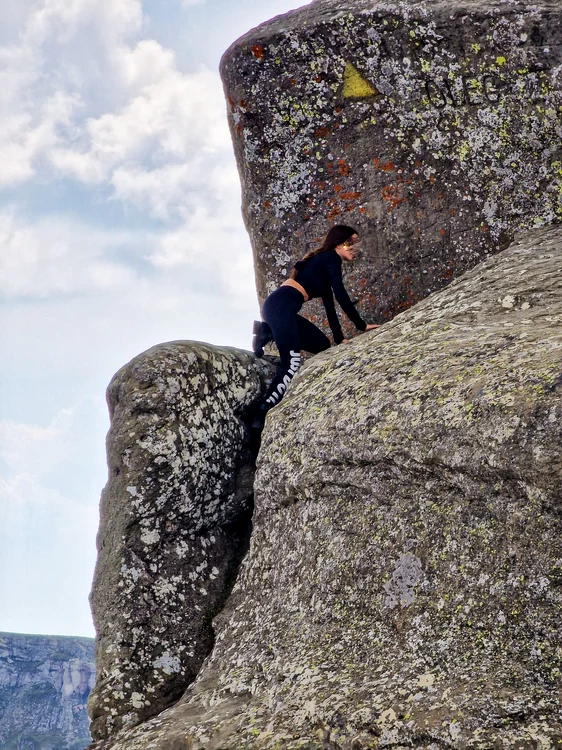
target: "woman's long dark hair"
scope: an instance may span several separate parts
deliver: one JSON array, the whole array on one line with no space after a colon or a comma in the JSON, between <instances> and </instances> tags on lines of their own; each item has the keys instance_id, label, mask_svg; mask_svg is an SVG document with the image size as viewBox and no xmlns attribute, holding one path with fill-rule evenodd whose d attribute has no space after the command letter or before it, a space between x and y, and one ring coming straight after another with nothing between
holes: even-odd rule
<instances>
[{"instance_id":1,"label":"woman's long dark hair","mask_svg":"<svg viewBox=\"0 0 562 750\"><path fill-rule=\"evenodd\" d=\"M346 241L352 236L358 232L350 226L338 224L332 227L326 235L321 245L305 254L302 259L295 264L289 278L296 279L298 273L304 266L309 259L321 253L335 248Z\"/></svg>"}]
</instances>

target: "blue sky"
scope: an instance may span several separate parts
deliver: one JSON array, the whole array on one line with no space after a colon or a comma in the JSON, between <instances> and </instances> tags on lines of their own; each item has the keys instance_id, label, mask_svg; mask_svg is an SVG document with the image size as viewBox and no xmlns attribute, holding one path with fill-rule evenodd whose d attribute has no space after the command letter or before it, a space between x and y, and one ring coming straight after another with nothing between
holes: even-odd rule
<instances>
[{"instance_id":1,"label":"blue sky","mask_svg":"<svg viewBox=\"0 0 562 750\"><path fill-rule=\"evenodd\" d=\"M99 496L106 479L105 440L108 424L104 390L115 371L137 354L162 341L186 339L250 348L252 319L258 314L250 246L240 215L240 187L226 121L226 108L217 66L222 52L238 37L262 21L307 3L284 0L37 0L3 0L0 19L0 357L0 631L90 636L94 634L87 600L94 566Z\"/></svg>"}]
</instances>

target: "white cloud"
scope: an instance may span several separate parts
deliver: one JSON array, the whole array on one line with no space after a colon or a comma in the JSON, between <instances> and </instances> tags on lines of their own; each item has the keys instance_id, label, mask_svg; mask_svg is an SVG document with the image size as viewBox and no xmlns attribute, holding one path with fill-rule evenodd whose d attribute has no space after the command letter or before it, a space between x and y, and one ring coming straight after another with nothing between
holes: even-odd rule
<instances>
[{"instance_id":1,"label":"white cloud","mask_svg":"<svg viewBox=\"0 0 562 750\"><path fill-rule=\"evenodd\" d=\"M53 148L75 140L80 121L85 109L82 93L88 79L103 77L116 48L127 38L140 30L142 22L142 6L140 0L44 0L41 4L29 6L27 22L20 32L18 42L0 46L0 103L3 115L0 125L0 157L3 166L0 183L4 187L21 183L34 177ZM92 48L92 56L83 53L88 47Z\"/></svg>"},{"instance_id":2,"label":"white cloud","mask_svg":"<svg viewBox=\"0 0 562 750\"><path fill-rule=\"evenodd\" d=\"M2 602L0 629L4 631L93 636L93 629L87 599L95 562L95 538L98 514L97 505L83 505L66 497L56 490L43 485L32 475L22 474L7 480L0 477L0 568L4 574L0 576L0 598Z\"/></svg>"},{"instance_id":3,"label":"white cloud","mask_svg":"<svg viewBox=\"0 0 562 750\"><path fill-rule=\"evenodd\" d=\"M86 183L106 183L112 186L116 198L138 204L147 202L155 215L165 219L182 205L184 190L205 191L208 173L223 165L228 170L234 165L230 137L226 121L223 90L218 74L203 69L195 73L185 74L177 70L173 55L153 41L143 41L132 50L122 47L114 53L120 57L119 67L127 81L130 97L117 111L89 119L82 129L78 141L61 144L51 150L49 158L57 171Z\"/></svg>"},{"instance_id":4,"label":"white cloud","mask_svg":"<svg viewBox=\"0 0 562 750\"><path fill-rule=\"evenodd\" d=\"M12 113L0 124L0 158L4 159L1 180L5 187L34 178L45 184L59 178L75 180L87 189L95 186L99 199L115 201L147 214L162 223L161 231L114 233L86 226L82 221L59 217L25 221L15 209L0 212L0 292L8 297L100 292L125 289L135 283L137 275L123 260L115 260L123 244L136 247L138 259L149 258L162 273L176 265L200 266L196 275L209 281L224 279L227 288L252 293L251 255L239 212L240 188L226 119L223 89L218 74L202 68L187 74L177 69L174 53L151 39L128 44L142 26L141 3L131 0L47 0L31 14L20 44L0 50L7 63L7 87L3 94L5 111ZM51 53L47 66L45 52L54 41L63 48L59 58ZM84 54L76 40L92 46L92 39L97 40L91 57ZM99 88L105 93L94 105ZM91 109L112 105L97 113Z\"/></svg>"},{"instance_id":5,"label":"white cloud","mask_svg":"<svg viewBox=\"0 0 562 750\"><path fill-rule=\"evenodd\" d=\"M0 421L0 457L9 468L16 472L26 472L32 468L35 474L42 474L50 470L58 463L63 460L63 453L61 449L61 441L63 444L72 422L72 411L67 408L58 413L49 426L45 427L18 423L8 420Z\"/></svg>"},{"instance_id":6,"label":"white cloud","mask_svg":"<svg viewBox=\"0 0 562 750\"><path fill-rule=\"evenodd\" d=\"M91 473L89 468L95 465L103 454L103 448L92 443L91 428L98 427L107 421L107 410L103 397L83 397L77 404L59 410L46 426L8 420L0 420L0 460L6 465L5 476L12 475L11 483L19 476L32 477L37 481L44 479L60 468L64 463L71 464L74 470L79 463L84 478Z\"/></svg>"},{"instance_id":7,"label":"white cloud","mask_svg":"<svg viewBox=\"0 0 562 750\"><path fill-rule=\"evenodd\" d=\"M111 252L132 241L133 234L129 232L112 232L96 229L78 220L51 217L41 218L31 223L23 220L12 207L0 212L0 296L11 297L27 296L42 298L55 294L83 293L119 291L135 282L136 274L131 268L111 258Z\"/></svg>"},{"instance_id":8,"label":"white cloud","mask_svg":"<svg viewBox=\"0 0 562 750\"><path fill-rule=\"evenodd\" d=\"M25 527L37 522L38 517L48 515L54 520L61 535L73 529L77 522L88 524L95 516L97 509L97 504L87 506L65 497L55 489L43 486L33 474L22 473L10 478L0 477L0 527L5 528L10 524L15 524L25 533Z\"/></svg>"},{"instance_id":9,"label":"white cloud","mask_svg":"<svg viewBox=\"0 0 562 750\"><path fill-rule=\"evenodd\" d=\"M142 29L142 3L134 0L46 0L31 14L18 44L0 47L0 102L5 115L0 126L0 155L3 165L0 183L6 187L32 179L39 171L46 180L69 177L87 185L100 185L120 200L138 205L138 196L131 183L138 179L158 185L162 177L179 179L181 184L164 199L155 191L150 210L163 219L173 214L181 203L179 187L203 189L207 168L233 164L222 86L218 73L203 69L187 74L177 69L174 53L151 39L128 43ZM186 185L186 174L194 175Z\"/></svg>"},{"instance_id":10,"label":"white cloud","mask_svg":"<svg viewBox=\"0 0 562 750\"><path fill-rule=\"evenodd\" d=\"M95 32L108 44L113 44L117 40L131 36L140 30L142 22L142 0L45 0L31 13L23 38L24 44L38 46L44 44L51 36L59 42L67 42L86 26L90 33Z\"/></svg>"},{"instance_id":11,"label":"white cloud","mask_svg":"<svg viewBox=\"0 0 562 750\"><path fill-rule=\"evenodd\" d=\"M225 204L219 206L219 210L200 206L188 216L182 226L163 234L160 238L150 259L157 268L178 272L183 269L191 274L196 274L202 282L231 298L240 297L251 299L255 297L255 288L252 257L249 251L247 237L238 225L237 208L228 210Z\"/></svg>"},{"instance_id":12,"label":"white cloud","mask_svg":"<svg viewBox=\"0 0 562 750\"><path fill-rule=\"evenodd\" d=\"M85 397L75 404L59 410L46 426L7 420L0 421L0 464L5 465L0 477L0 597L3 602L0 629L29 632L29 622L42 622L42 631L91 634L92 629L86 596L93 573L99 495L107 475L103 458L103 444L99 444L97 436L103 424L107 422L107 411L103 398Z\"/></svg>"}]
</instances>

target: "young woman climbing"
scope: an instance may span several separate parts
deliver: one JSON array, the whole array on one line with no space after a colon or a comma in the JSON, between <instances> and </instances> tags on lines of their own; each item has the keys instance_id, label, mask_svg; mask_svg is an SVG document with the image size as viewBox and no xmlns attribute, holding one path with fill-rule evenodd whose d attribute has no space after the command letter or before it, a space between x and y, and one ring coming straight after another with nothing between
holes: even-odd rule
<instances>
[{"instance_id":1,"label":"young woman climbing","mask_svg":"<svg viewBox=\"0 0 562 750\"><path fill-rule=\"evenodd\" d=\"M335 344L341 344L344 340L334 303L334 296L345 313L360 331L371 330L379 326L363 322L344 286L342 278L342 262L352 262L355 256L354 246L358 243L358 234L354 228L344 225L335 225L329 231L319 247L309 252L296 263L289 279L267 297L262 308L263 322L255 321L254 326L253 350L258 357L263 356L263 347L273 339L278 348L281 363L255 418L253 427L258 428L263 425L267 411L281 400L289 384L301 365L301 350L316 354L330 347L330 342L327 336L312 323L298 314L303 304L310 299L318 297L322 299Z\"/></svg>"}]
</instances>

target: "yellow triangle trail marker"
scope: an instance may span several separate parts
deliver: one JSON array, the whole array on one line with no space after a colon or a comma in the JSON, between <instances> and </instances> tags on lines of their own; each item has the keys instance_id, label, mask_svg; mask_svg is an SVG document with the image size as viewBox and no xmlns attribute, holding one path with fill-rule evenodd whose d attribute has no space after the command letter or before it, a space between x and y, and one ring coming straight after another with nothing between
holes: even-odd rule
<instances>
[{"instance_id":1,"label":"yellow triangle trail marker","mask_svg":"<svg viewBox=\"0 0 562 750\"><path fill-rule=\"evenodd\" d=\"M376 90L358 71L351 63L347 62L344 70L343 79L343 94L344 98L367 98L375 96L379 93Z\"/></svg>"}]
</instances>

